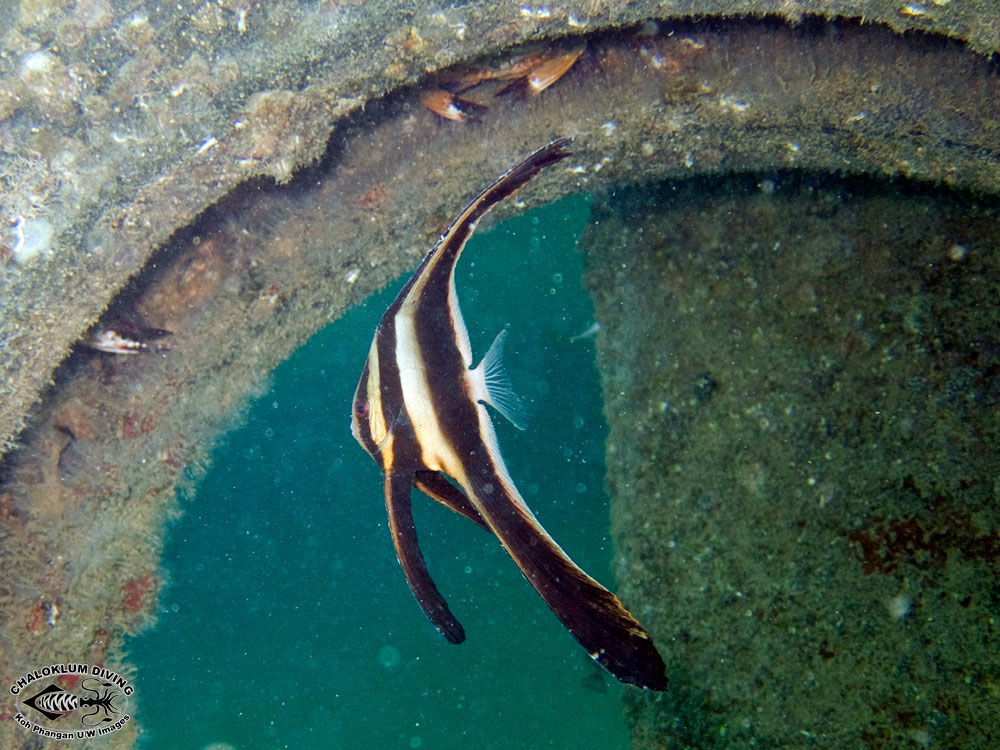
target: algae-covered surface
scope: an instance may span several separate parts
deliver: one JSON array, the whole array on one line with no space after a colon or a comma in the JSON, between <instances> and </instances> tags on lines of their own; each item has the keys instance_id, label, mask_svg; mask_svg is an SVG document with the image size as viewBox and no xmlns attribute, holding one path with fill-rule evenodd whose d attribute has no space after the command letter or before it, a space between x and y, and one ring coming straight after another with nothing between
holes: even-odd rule
<instances>
[{"instance_id":1,"label":"algae-covered surface","mask_svg":"<svg viewBox=\"0 0 1000 750\"><path fill-rule=\"evenodd\" d=\"M996 203L897 185L778 173L723 181L696 181L621 192L596 204L586 237L587 277L602 327L598 348L610 431L607 459L618 575L625 601L636 601L667 654L673 690L659 696L630 693L625 698L636 747L825 746L914 747L984 747L1000 732L994 704L1000 677L996 585L1000 555L1000 349L997 292L1000 281L1000 214Z\"/></svg>"},{"instance_id":2,"label":"algae-covered surface","mask_svg":"<svg viewBox=\"0 0 1000 750\"><path fill-rule=\"evenodd\" d=\"M8 451L24 423L24 417L73 343L173 233L189 224L201 211L249 179L266 175L282 182L322 157L330 134L342 118L393 91L452 65L504 52L527 41L638 27L650 19L674 20L695 17L774 17L795 24L808 17L843 17L881 23L896 31L929 30L967 42L975 53L984 57L1000 49L1000 26L991 0L905 4L894 0L791 2L784 0L687 0L678 3L581 1L537 6L514 2L473 2L441 7L404 0L377 2L257 2L253 0L206 0L192 3L116 2L109 0L21 0L0 9L0 291L0 448Z\"/></svg>"},{"instance_id":3,"label":"algae-covered surface","mask_svg":"<svg viewBox=\"0 0 1000 750\"><path fill-rule=\"evenodd\" d=\"M621 689L598 669L546 609L492 535L429 502L416 501L417 527L432 574L468 633L465 644L449 645L426 619L409 590L396 560L385 517L381 475L347 430L349 403L376 324L398 288L398 283L324 330L276 370L271 390L254 404L243 427L229 435L213 454L213 464L194 495L183 501L184 516L170 526L163 563L171 579L161 596L156 626L129 642L127 650L140 690L137 701L141 748L203 747L215 741L238 747L410 748L627 747L628 735L620 707ZM578 561L605 582L611 583L607 500L603 488L604 429L592 338L571 340L591 324L593 308L581 284L582 262L574 243L588 216L588 202L578 196L514 219L473 240L459 267L457 283L476 356L483 354L497 331L508 326L510 372L530 412L527 432L498 424L505 457L517 482L540 519ZM177 717L179 706L197 706L189 720Z\"/></svg>"},{"instance_id":4,"label":"algae-covered surface","mask_svg":"<svg viewBox=\"0 0 1000 750\"><path fill-rule=\"evenodd\" d=\"M879 230L879 213L857 222L879 241L923 232L928 268L970 270L988 258L990 199L940 229L926 218L933 183L995 195L1000 184L1000 75L985 54L1000 48L991 3L791 3L566 3L558 7L471 3L440 9L405 3L206 3L197 6L28 0L0 11L7 24L0 50L0 209L0 433L7 453L0 465L0 674L5 684L31 666L62 659L104 665L139 679L123 653L124 638L151 626L176 571L194 564L176 539L166 566L161 561L167 519L213 501L175 502L176 485L200 477L220 433L243 420L260 425L246 405L267 391L271 371L318 330L413 266L468 198L525 154L557 135L574 136L574 158L542 176L498 213L505 215L570 194L693 175L785 169L910 178L926 185L911 215ZM928 293L906 310L904 332L919 339L941 371L909 379L910 397L929 400L908 421L936 458L887 479L901 505L854 506L825 565L859 574L883 613L889 598L903 629L930 603L913 588L940 584L961 547L974 562L993 554L985 481L957 487L969 515L951 515L944 457L967 454L966 427L993 390L995 342L961 348L968 335L931 335L927 319L945 316L954 331L981 319L939 305L956 298L987 299L991 288L953 287L954 273L932 283L912 264ZM466 94L489 107L478 122L446 122L420 104L427 91L541 51L548 54L580 45L584 52L566 75L536 97L495 97L490 82ZM646 713L633 695L628 704L636 743L707 737L698 726L736 733L736 719L705 720L722 680L692 679L680 670L659 706L691 730L675 736L663 712ZM892 410L839 405L833 429L857 432L850 450L830 452L847 478L807 476L832 508L886 441L864 439ZM874 713L865 739L956 737L955 744L978 744L925 707L866 692L856 704ZM649 544L651 556L678 536L665 526L624 523L634 497L619 485L620 451L647 444L613 435L609 445L616 536L626 561L634 544ZM101 314L98 329L142 325L169 330L140 355L109 355L73 346ZM709 249L757 228L761 205L748 208L676 217ZM627 602L644 621L662 605L642 570L618 565ZM637 382L650 362L632 331L602 366L606 380L634 366ZM714 404L728 382L707 365L696 372L694 400ZM776 463L755 458L733 479L736 486L768 486ZM835 190L800 223L841 216L838 200L853 193ZM352 444L317 460L373 469ZM668 663L683 633L654 618ZM628 472L662 465L663 454L631 455ZM732 289L721 287L706 298L743 314ZM767 447L778 457L806 450L786 435ZM885 270L886 299L900 305L902 279ZM807 301L820 284L787 281L784 290ZM937 704L942 716L965 715L967 694L949 709L949 692ZM22 741L21 728L1 722L0 746ZM670 237L663 223L640 223L648 241ZM760 195L782 198L783 183L761 177ZM913 581L904 564L944 571ZM343 335L363 351L371 339L368 331ZM970 685L994 690L986 672L968 675ZM990 467L986 439L972 468ZM979 599L968 594L967 617L980 616ZM799 738L823 731L802 719ZM111 741L131 744L135 723ZM357 371L345 366L341 376L352 388ZM814 378L831 379L820 356ZM295 501L280 506L293 527ZM639 286L654 304L660 287ZM959 393L975 394L961 415ZM705 337L692 322L691 346ZM785 264L787 274L817 270ZM704 542L692 526L685 542ZM347 432L345 415L330 430ZM753 413L769 426L781 418ZM887 627L873 615L864 627ZM891 194L882 208L904 204Z\"/></svg>"}]
</instances>

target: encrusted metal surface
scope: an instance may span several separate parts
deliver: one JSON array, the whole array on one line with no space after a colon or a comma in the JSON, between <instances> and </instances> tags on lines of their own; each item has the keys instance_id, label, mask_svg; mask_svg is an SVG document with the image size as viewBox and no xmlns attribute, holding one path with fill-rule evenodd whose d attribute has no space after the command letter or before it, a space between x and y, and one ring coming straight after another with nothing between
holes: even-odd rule
<instances>
[{"instance_id":1,"label":"encrusted metal surface","mask_svg":"<svg viewBox=\"0 0 1000 750\"><path fill-rule=\"evenodd\" d=\"M982 747L1000 730L992 705L1000 673L996 589L1000 560L1000 323L995 297L1000 275L1000 204L937 191L790 173L766 176L694 181L626 191L594 203L592 223L581 241L601 332L597 344L609 428L607 467L620 595L645 621L665 653L672 690L660 695L629 691L624 698L635 747Z\"/></svg>"},{"instance_id":2,"label":"encrusted metal surface","mask_svg":"<svg viewBox=\"0 0 1000 750\"><path fill-rule=\"evenodd\" d=\"M24 416L72 344L170 235L239 184L255 176L272 176L280 182L321 156L336 121L368 102L448 65L504 50L525 41L637 25L654 18L771 16L799 23L807 13L829 18L841 16L886 24L896 30L931 30L966 41L980 55L1000 50L1000 26L992 0L918 3L877 0L819 2L688 0L673 3L581 1L549 6L483 2L441 9L414 2L352 3L258 3L251 0L210 0L192 5L102 0L23 0L0 11L5 28L0 51L0 257L0 449L7 450L22 425Z\"/></svg>"},{"instance_id":3,"label":"encrusted metal surface","mask_svg":"<svg viewBox=\"0 0 1000 750\"><path fill-rule=\"evenodd\" d=\"M95 2L67 7L38 4L41 26L60 39L72 14L96 8L76 44L47 44L15 23L2 73L23 79L12 91L87 59L96 71L72 105L57 109L58 81L33 98L23 91L0 105L8 180L17 182L2 270L3 403L0 426L8 440L64 353L121 289L103 321L132 320L173 331L162 349L125 357L77 350L64 364L0 471L0 583L2 678L58 653L119 667L122 636L148 622L157 594L160 537L181 472L205 459L213 439L266 383L267 373L309 335L416 262L466 198L524 154L556 135L575 135L575 156L563 170L542 176L523 197L532 203L605 186L685 175L783 167L907 176L992 193L1000 183L999 82L994 66L958 42L916 35L903 37L878 24L762 21L648 22L604 33L592 32L668 12L651 3L613 11L598 2L547 10L508 4L437 11L396 7L391 12L329 5L325 25L301 9L214 3L182 21L134 5L118 16ZM480 124L444 123L418 103L434 79L423 74L489 51L496 56L466 64L494 64L515 53L520 40L567 34L585 40L588 49L564 78L535 98L492 100ZM991 17L976 27L946 27L986 45L995 24ZM891 22L912 29L928 22L923 15L895 14ZM234 69L227 49L248 54ZM99 49L120 62L107 68ZM369 59L348 50L375 49Z\"/></svg>"}]
</instances>

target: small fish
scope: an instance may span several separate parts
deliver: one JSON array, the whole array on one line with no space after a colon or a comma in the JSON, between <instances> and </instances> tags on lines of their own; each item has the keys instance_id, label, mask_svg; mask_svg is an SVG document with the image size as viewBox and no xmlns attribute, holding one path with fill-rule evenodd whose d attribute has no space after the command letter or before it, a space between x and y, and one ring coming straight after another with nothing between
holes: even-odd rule
<instances>
[{"instance_id":1,"label":"small fish","mask_svg":"<svg viewBox=\"0 0 1000 750\"><path fill-rule=\"evenodd\" d=\"M119 320L105 326L94 328L83 340L83 344L89 348L106 353L119 354L136 354L147 349L149 341L171 335L172 331L143 326L126 320Z\"/></svg>"},{"instance_id":2,"label":"small fish","mask_svg":"<svg viewBox=\"0 0 1000 750\"><path fill-rule=\"evenodd\" d=\"M552 611L595 661L623 682L654 690L666 690L665 665L648 634L613 594L575 565L541 526L516 489L501 456L486 403L520 427L520 403L510 388L500 360L507 331L501 331L478 367L473 368L471 346L456 296L454 268L477 223L493 206L519 189L541 170L570 155L567 139L556 139L501 176L465 208L424 259L380 321L354 397L352 419L352 434L381 467L390 528L397 555L412 591L431 621L451 643L462 643L466 634L429 575L417 538L411 507L411 486L494 534Z\"/></svg>"},{"instance_id":3,"label":"small fish","mask_svg":"<svg viewBox=\"0 0 1000 750\"><path fill-rule=\"evenodd\" d=\"M123 336L113 328L102 328L94 331L84 339L84 344L89 348L106 353L121 354L136 354L148 347L145 342Z\"/></svg>"}]
</instances>

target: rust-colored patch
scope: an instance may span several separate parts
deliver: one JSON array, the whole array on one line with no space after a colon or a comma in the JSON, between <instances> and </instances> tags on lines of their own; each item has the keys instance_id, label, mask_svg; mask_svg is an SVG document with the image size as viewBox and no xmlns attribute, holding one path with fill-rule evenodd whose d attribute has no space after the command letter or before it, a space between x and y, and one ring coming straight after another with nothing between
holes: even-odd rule
<instances>
[{"instance_id":1,"label":"rust-colored patch","mask_svg":"<svg viewBox=\"0 0 1000 750\"><path fill-rule=\"evenodd\" d=\"M24 530L24 514L17 504L13 492L9 491L4 491L0 493L0 525L10 529Z\"/></svg>"},{"instance_id":2,"label":"rust-colored patch","mask_svg":"<svg viewBox=\"0 0 1000 750\"><path fill-rule=\"evenodd\" d=\"M68 674L64 675L60 675L57 679L57 683L65 690L70 690L77 686L80 679L80 675L72 674Z\"/></svg>"},{"instance_id":3,"label":"rust-colored patch","mask_svg":"<svg viewBox=\"0 0 1000 750\"><path fill-rule=\"evenodd\" d=\"M1000 531L993 529L984 532L976 526L968 512L952 508L946 498L938 498L929 506L927 515L886 519L878 516L873 516L869 525L847 533L848 539L858 545L857 557L866 576L877 572L886 575L906 566L925 571L940 570L946 565L951 554L957 553L968 559L984 561L995 567L1000 556Z\"/></svg>"},{"instance_id":4,"label":"rust-colored patch","mask_svg":"<svg viewBox=\"0 0 1000 750\"><path fill-rule=\"evenodd\" d=\"M42 601L37 601L33 606L28 614L27 627L28 631L37 636L46 630L43 626L47 624L48 618L48 614Z\"/></svg>"},{"instance_id":5,"label":"rust-colored patch","mask_svg":"<svg viewBox=\"0 0 1000 750\"><path fill-rule=\"evenodd\" d=\"M122 416L122 434L127 438L134 439L152 432L155 428L155 423L152 417L148 415L143 417L136 413L129 413Z\"/></svg>"},{"instance_id":6,"label":"rust-colored patch","mask_svg":"<svg viewBox=\"0 0 1000 750\"><path fill-rule=\"evenodd\" d=\"M365 190L358 198L356 202L357 207L366 211L371 211L380 209L386 202L389 195L389 189L383 184L379 183Z\"/></svg>"},{"instance_id":7,"label":"rust-colored patch","mask_svg":"<svg viewBox=\"0 0 1000 750\"><path fill-rule=\"evenodd\" d=\"M99 437L98 429L95 425L95 417L92 407L85 404L79 399L72 399L56 414L54 421L55 426L66 431L75 439L94 440Z\"/></svg>"},{"instance_id":8,"label":"rust-colored patch","mask_svg":"<svg viewBox=\"0 0 1000 750\"><path fill-rule=\"evenodd\" d=\"M155 588L155 579L150 573L143 573L140 577L129 579L122 587L122 608L124 612L132 614L142 611L150 601L149 593Z\"/></svg>"},{"instance_id":9,"label":"rust-colored patch","mask_svg":"<svg viewBox=\"0 0 1000 750\"><path fill-rule=\"evenodd\" d=\"M227 236L219 231L214 231L204 237L194 238L185 252L164 275L163 280L143 298L142 306L145 316L152 320L162 321L162 325L180 336L184 328L184 322L191 313L200 307L215 294L230 271L231 249Z\"/></svg>"}]
</instances>

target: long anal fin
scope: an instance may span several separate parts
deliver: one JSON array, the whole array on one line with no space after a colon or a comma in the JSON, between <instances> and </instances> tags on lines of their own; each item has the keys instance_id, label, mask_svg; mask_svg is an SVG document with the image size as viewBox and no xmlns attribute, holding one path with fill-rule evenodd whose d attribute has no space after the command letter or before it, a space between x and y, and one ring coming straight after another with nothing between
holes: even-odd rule
<instances>
[{"instance_id":1,"label":"long anal fin","mask_svg":"<svg viewBox=\"0 0 1000 750\"><path fill-rule=\"evenodd\" d=\"M417 489L432 499L442 504L488 531L490 529L479 513L461 490L453 485L440 472L424 470L416 471L414 483Z\"/></svg>"},{"instance_id":2,"label":"long anal fin","mask_svg":"<svg viewBox=\"0 0 1000 750\"><path fill-rule=\"evenodd\" d=\"M385 497L391 534L398 558L412 592L430 620L450 643L462 643L465 638L464 629L451 612L430 576L420 549L413 520L410 492L415 480L413 472L386 472L384 479Z\"/></svg>"},{"instance_id":3,"label":"long anal fin","mask_svg":"<svg viewBox=\"0 0 1000 750\"><path fill-rule=\"evenodd\" d=\"M667 686L664 663L648 633L614 595L572 562L540 525L519 499L512 498L494 474L478 471L479 479L474 490L481 514L529 581L555 615L595 660L622 682L653 690L665 690Z\"/></svg>"}]
</instances>

